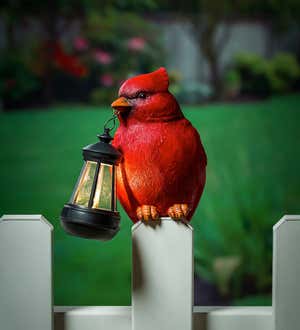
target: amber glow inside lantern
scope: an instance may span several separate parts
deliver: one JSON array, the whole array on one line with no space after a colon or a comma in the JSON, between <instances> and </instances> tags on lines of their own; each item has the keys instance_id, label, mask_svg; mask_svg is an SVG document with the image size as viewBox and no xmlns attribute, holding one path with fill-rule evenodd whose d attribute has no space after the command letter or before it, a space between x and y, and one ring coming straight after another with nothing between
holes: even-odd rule
<instances>
[{"instance_id":1,"label":"amber glow inside lantern","mask_svg":"<svg viewBox=\"0 0 300 330\"><path fill-rule=\"evenodd\" d=\"M99 209L115 211L115 191L113 183L114 173L115 169L113 165L103 163L99 163L92 161L87 161L83 167L82 173L80 176L79 182L75 189L74 193L71 198L71 203L81 206L86 207L90 207L94 209Z\"/></svg>"},{"instance_id":2,"label":"amber glow inside lantern","mask_svg":"<svg viewBox=\"0 0 300 330\"><path fill-rule=\"evenodd\" d=\"M61 222L64 229L70 234L86 238L90 238L102 240L108 240L115 236L119 229L120 216L117 210L116 197L116 186L115 182L116 168L121 158L121 153L110 144L112 138L109 134L109 129L105 129L105 132L99 136L100 142L89 145L83 149L84 164L70 200L64 207L61 214Z\"/></svg>"}]
</instances>

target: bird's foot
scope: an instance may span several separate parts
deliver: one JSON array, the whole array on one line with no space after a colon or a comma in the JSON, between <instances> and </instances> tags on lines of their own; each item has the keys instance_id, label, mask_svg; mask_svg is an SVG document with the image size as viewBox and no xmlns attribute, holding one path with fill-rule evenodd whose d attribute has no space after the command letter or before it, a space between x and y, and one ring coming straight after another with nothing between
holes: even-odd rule
<instances>
[{"instance_id":1,"label":"bird's foot","mask_svg":"<svg viewBox=\"0 0 300 330\"><path fill-rule=\"evenodd\" d=\"M145 221L145 222L149 221L156 220L159 218L159 215L156 207L151 205L141 205L143 206L139 206L136 211L137 216L140 221Z\"/></svg>"},{"instance_id":2,"label":"bird's foot","mask_svg":"<svg viewBox=\"0 0 300 330\"><path fill-rule=\"evenodd\" d=\"M189 208L187 204L174 204L173 206L169 207L168 212L169 217L170 217L174 220L176 220L185 219L187 216L189 212Z\"/></svg>"}]
</instances>

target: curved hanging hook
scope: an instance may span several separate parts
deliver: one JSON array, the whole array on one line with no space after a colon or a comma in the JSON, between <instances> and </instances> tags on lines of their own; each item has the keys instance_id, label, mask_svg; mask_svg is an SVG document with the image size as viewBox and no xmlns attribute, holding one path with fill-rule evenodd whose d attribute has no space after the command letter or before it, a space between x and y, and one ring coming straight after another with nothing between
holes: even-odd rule
<instances>
[{"instance_id":1,"label":"curved hanging hook","mask_svg":"<svg viewBox=\"0 0 300 330\"><path fill-rule=\"evenodd\" d=\"M119 113L119 111L114 111L113 116L106 121L104 125L104 130L108 131L109 132L115 128L116 124L116 120ZM112 127L107 126L112 122Z\"/></svg>"}]
</instances>

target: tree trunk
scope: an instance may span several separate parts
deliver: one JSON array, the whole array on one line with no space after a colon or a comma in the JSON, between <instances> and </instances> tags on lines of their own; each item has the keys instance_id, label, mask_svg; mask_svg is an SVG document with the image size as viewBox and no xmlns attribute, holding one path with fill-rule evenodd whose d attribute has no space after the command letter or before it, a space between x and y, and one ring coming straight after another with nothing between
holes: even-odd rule
<instances>
[{"instance_id":1,"label":"tree trunk","mask_svg":"<svg viewBox=\"0 0 300 330\"><path fill-rule=\"evenodd\" d=\"M216 99L220 99L222 92L222 80L219 68L218 57L216 54L212 54L214 55L206 56L206 60L207 60L209 66L210 72L211 77L210 77L212 88L213 86L214 94L214 98Z\"/></svg>"},{"instance_id":2,"label":"tree trunk","mask_svg":"<svg viewBox=\"0 0 300 330\"><path fill-rule=\"evenodd\" d=\"M219 23L219 20L209 17L206 21L203 19L197 19L191 22L193 26L196 38L198 45L200 51L206 60L209 68L211 85L213 89L213 98L218 100L221 96L222 92L222 79L219 64L219 56L222 50L222 47L218 47L216 43L216 34Z\"/></svg>"},{"instance_id":3,"label":"tree trunk","mask_svg":"<svg viewBox=\"0 0 300 330\"><path fill-rule=\"evenodd\" d=\"M221 95L222 83L221 76L219 68L219 56L215 41L217 26L218 28L218 23L212 20L206 26L203 31L199 37L198 41L199 43L199 47L207 62L209 67L210 73L210 78L211 84L213 88L213 96L215 99L219 99Z\"/></svg>"}]
</instances>

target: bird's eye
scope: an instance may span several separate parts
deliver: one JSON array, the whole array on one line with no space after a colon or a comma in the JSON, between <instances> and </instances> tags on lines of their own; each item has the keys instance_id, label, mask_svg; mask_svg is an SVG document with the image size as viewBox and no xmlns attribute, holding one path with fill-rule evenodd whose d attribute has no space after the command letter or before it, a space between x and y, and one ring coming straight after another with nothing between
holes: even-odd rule
<instances>
[{"instance_id":1,"label":"bird's eye","mask_svg":"<svg viewBox=\"0 0 300 330\"><path fill-rule=\"evenodd\" d=\"M137 97L140 98L145 99L146 98L146 94L147 93L142 92L138 93Z\"/></svg>"}]
</instances>

